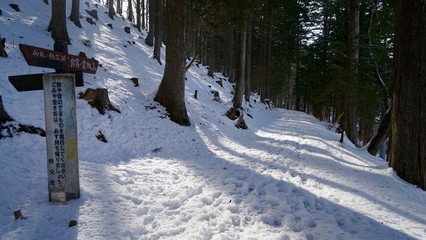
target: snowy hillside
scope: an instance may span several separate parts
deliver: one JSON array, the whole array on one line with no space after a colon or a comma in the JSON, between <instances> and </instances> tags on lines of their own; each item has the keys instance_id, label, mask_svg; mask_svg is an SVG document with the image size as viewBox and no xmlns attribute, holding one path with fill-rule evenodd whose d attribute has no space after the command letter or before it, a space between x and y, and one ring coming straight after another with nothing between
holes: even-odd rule
<instances>
[{"instance_id":1,"label":"snowy hillside","mask_svg":"<svg viewBox=\"0 0 426 240\"><path fill-rule=\"evenodd\" d=\"M358 149L351 145L339 143L339 136L313 117L300 112L268 109L256 100L246 106L248 130L239 130L224 114L232 104L232 85L225 81L223 88L215 82L223 76L216 74L216 79L209 78L205 67L194 64L186 74L186 103L192 126L183 128L169 121L163 108L152 100L162 77L164 67L151 58L153 49L144 44L145 33L139 33L132 27L129 35L122 28L133 25L119 17L112 20L104 13L108 10L103 6L95 6L96 0L86 0L81 3L82 30L68 21L68 31L71 38L70 53L77 54L82 51L102 64L95 75L84 74L85 86L76 88L77 93L89 88L107 88L111 101L122 113L110 112L102 116L84 100L77 99L78 142L80 170L81 198L62 204L48 202L46 147L45 138L37 135L20 134L13 137L0 139L0 239L220 239L381 239L385 240L426 239L426 192L399 179L385 161L371 156L363 149ZM19 50L20 43L51 49L54 43L46 30L50 17L50 7L39 0L0 0L0 36L6 39L7 58L0 58L0 95L6 110L17 122L44 128L43 91L22 92L18 93L8 81L8 76L47 72L52 70L28 66ZM86 10L98 10L99 19L94 26L88 23ZM13 213L20 209L24 217L15 221ZM214 101L212 91L220 92L221 102ZM10 3L17 3L22 11L17 12L10 7ZM101 131L108 143L97 140L96 136ZM139 87L134 87L131 77L139 77ZM78 225L69 227L70 220L75 220ZM193 98L194 90L198 90L198 99Z\"/></svg>"}]
</instances>

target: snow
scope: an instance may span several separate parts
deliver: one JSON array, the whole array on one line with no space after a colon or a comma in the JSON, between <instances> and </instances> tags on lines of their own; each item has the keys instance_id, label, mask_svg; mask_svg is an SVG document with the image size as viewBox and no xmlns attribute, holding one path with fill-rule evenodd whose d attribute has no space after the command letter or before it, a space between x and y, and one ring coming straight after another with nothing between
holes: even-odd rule
<instances>
[{"instance_id":1,"label":"snow","mask_svg":"<svg viewBox=\"0 0 426 240\"><path fill-rule=\"evenodd\" d=\"M426 239L426 192L400 179L385 162L348 143L340 144L338 134L327 129L327 125L304 113L276 109L270 110L258 101L245 105L246 119L249 129L239 130L224 114L232 104L232 85L225 80L223 88L215 82L222 76L216 72L216 79L208 78L206 67L193 65L186 75L186 102L192 125L188 127L179 126L169 120L163 108L152 99L161 80L164 67L151 58L153 49L143 43L146 32L139 33L133 27L130 34L125 34L123 28L132 24L119 17L108 19L105 6L94 7L96 0L87 0L89 6L81 3L82 30L68 22L68 30L72 39L69 52L75 54L82 50L90 57L95 57L102 64L96 75L84 74L85 86L76 88L77 93L89 88L107 88L112 102L122 113L110 112L102 116L82 99L77 100L78 143L79 153L81 198L63 203L48 202L46 147L45 138L22 133L0 141L0 239L266 239ZM6 111L18 122L44 128L43 91L17 92L7 80L8 76L52 71L48 69L27 66L17 45L21 43L52 49L53 43L46 29L50 15L50 7L41 1L10 0L0 2L0 35L7 39L6 46L9 58L0 58L0 91ZM86 9L97 9L99 18L94 26L85 21ZM108 144L95 139L100 130L106 136ZM212 90L220 92L221 102L213 101ZM25 218L15 220L12 213L19 209ZM17 3L22 10L18 13L9 7L9 3ZM130 77L138 77L140 86L134 87ZM70 220L77 220L77 226L68 227ZM90 39L91 49L82 43ZM198 89L198 99L191 97ZM113 29L107 27L108 22L113 24Z\"/></svg>"}]
</instances>

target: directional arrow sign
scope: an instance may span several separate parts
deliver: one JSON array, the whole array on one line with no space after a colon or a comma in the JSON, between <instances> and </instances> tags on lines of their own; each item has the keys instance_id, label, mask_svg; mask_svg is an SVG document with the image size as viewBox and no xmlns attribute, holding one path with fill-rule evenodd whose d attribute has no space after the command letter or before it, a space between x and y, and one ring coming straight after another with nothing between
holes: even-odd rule
<instances>
[{"instance_id":1,"label":"directional arrow sign","mask_svg":"<svg viewBox=\"0 0 426 240\"><path fill-rule=\"evenodd\" d=\"M28 91L43 90L43 75L48 74L54 74L52 73L43 73L41 74L31 74L23 75L9 76L9 81L15 88L18 92ZM72 72L75 74L76 86L77 87L84 86L83 80L83 76L81 71L77 72Z\"/></svg>"},{"instance_id":2,"label":"directional arrow sign","mask_svg":"<svg viewBox=\"0 0 426 240\"><path fill-rule=\"evenodd\" d=\"M23 44L19 45L21 51L28 65L41 67L52 68L59 70L78 71L95 74L98 66L98 61L94 59L90 59L78 56L68 54L56 51L45 49Z\"/></svg>"}]
</instances>

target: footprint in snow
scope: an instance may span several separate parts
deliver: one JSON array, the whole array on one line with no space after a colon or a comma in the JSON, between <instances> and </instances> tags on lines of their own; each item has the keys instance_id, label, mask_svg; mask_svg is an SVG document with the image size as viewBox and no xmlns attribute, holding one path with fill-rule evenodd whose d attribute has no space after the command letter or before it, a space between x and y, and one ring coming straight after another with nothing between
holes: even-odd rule
<instances>
[{"instance_id":1,"label":"footprint in snow","mask_svg":"<svg viewBox=\"0 0 426 240\"><path fill-rule=\"evenodd\" d=\"M113 181L121 185L134 184L134 183L133 179L129 179L121 176L113 175L111 178Z\"/></svg>"}]
</instances>

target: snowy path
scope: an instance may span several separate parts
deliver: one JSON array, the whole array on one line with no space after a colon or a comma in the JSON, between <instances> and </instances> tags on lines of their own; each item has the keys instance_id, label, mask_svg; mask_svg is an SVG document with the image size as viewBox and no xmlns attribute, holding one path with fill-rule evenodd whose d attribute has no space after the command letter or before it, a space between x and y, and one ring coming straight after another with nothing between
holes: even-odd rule
<instances>
[{"instance_id":1,"label":"snowy path","mask_svg":"<svg viewBox=\"0 0 426 240\"><path fill-rule=\"evenodd\" d=\"M6 202L8 208L19 207L28 218L19 222L9 222L2 218L1 226L7 228L0 239L30 239L34 232L45 239L52 239L61 234L67 239L309 239L422 239L426 232L426 218L425 193L396 178L383 161L368 156L363 151L337 142L339 136L328 130L312 117L301 113L285 111L269 112L269 118L275 121L255 130L244 131L229 129L229 135L206 122L189 128L180 128L175 138L168 138L168 129L157 129L157 137L151 139L146 150L141 149L142 157L130 157L118 161L108 157L108 153L96 152L83 146L82 155L99 156L81 161L81 199L62 205L48 203L44 196L31 194L15 202ZM78 228L68 229L66 225L71 218L78 220ZM0 173L5 174L7 168L1 167ZM22 136L13 141L19 141L29 136ZM39 180L43 178L43 172L37 175ZM137 155L138 150L134 150L131 155ZM33 183L35 189L43 188ZM240 131L238 136L232 131ZM42 171L40 166L34 171ZM11 195L10 190L2 189ZM154 119L148 125L154 124Z\"/></svg>"},{"instance_id":2,"label":"snowy path","mask_svg":"<svg viewBox=\"0 0 426 240\"><path fill-rule=\"evenodd\" d=\"M192 147L178 150L174 145L165 144L147 157L132 159L128 162L115 165L106 165L99 170L99 163L82 163L83 203L79 210L79 234L90 239L105 239L114 236L131 239L421 239L426 231L425 205L416 199L424 199L424 192L411 197L413 187L398 180L387 170L386 163L367 156L363 159L354 154L365 155L363 151L342 146L337 142L338 136L328 131L313 118L304 114L292 112L282 112L270 126L258 129L255 133L243 132L242 140L237 140L203 124L196 127L199 137L188 138L188 132L182 132L181 145Z\"/></svg>"},{"instance_id":3,"label":"snowy path","mask_svg":"<svg viewBox=\"0 0 426 240\"><path fill-rule=\"evenodd\" d=\"M29 194L26 201L6 202L9 208L20 207L29 218L18 222L9 222L2 218L1 226L9 228L3 234L2 239L30 239L34 231L48 240L60 234L70 239L101 239L422 239L426 232L426 208L424 204L425 194L395 177L383 161L370 157L362 150L338 143L338 136L321 125L314 118L301 113L285 111L268 112L273 121L257 129L245 131L230 129L228 135L206 120L193 127L180 129L175 137L168 137L169 129L156 129L157 137L152 137L145 147L138 150L144 157L131 157L117 161L102 152L93 153L93 149L82 147L82 156L95 156L81 161L81 199L61 205L47 203L44 196ZM66 223L72 219L78 220L78 228L67 229ZM134 145L121 151L134 150L129 156L139 155ZM44 174L41 166L33 170L39 173L37 179L42 179ZM43 189L40 185L34 184L26 189ZM1 167L0 173L7 175L7 168ZM157 119L153 117L147 125L152 126ZM29 136L22 136L13 141L19 141ZM19 152L14 156L19 159ZM8 194L10 190L2 189Z\"/></svg>"}]
</instances>

